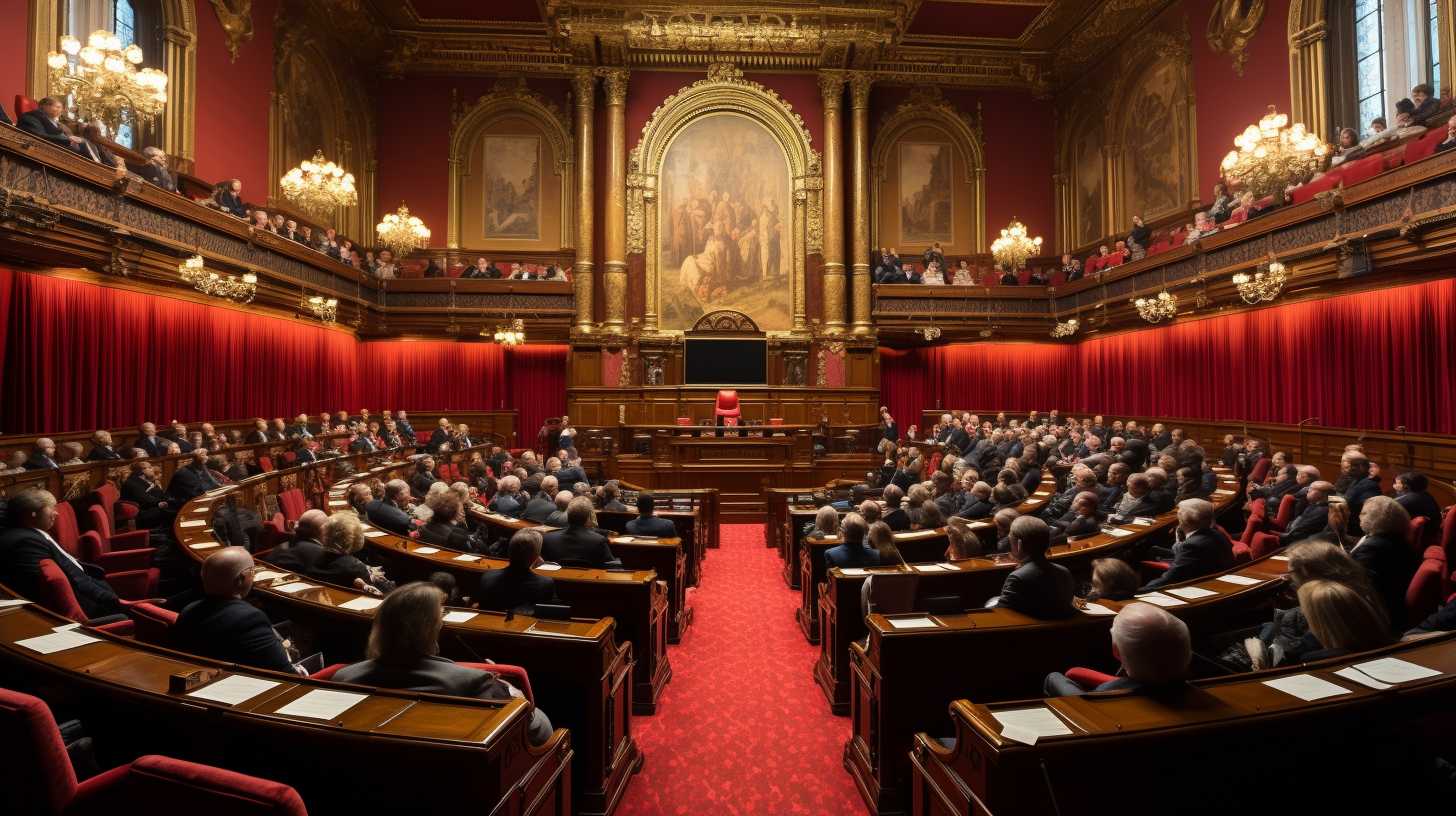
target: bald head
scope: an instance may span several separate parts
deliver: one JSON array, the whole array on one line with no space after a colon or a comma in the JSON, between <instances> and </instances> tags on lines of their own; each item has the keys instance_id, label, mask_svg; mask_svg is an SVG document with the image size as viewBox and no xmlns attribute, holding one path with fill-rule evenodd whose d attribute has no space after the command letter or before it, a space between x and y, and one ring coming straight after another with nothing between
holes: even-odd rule
<instances>
[{"instance_id":1,"label":"bald head","mask_svg":"<svg viewBox=\"0 0 1456 816\"><path fill-rule=\"evenodd\" d=\"M318 539L328 518L327 514L318 509L310 509L301 514L295 525L295 531L298 539Z\"/></svg>"},{"instance_id":2,"label":"bald head","mask_svg":"<svg viewBox=\"0 0 1456 816\"><path fill-rule=\"evenodd\" d=\"M1162 609L1147 603L1133 603L1125 606L1118 612L1112 624L1111 636L1114 647L1128 676L1134 680L1151 685L1171 683L1186 677L1191 658L1191 641L1189 631L1185 623Z\"/></svg>"},{"instance_id":3,"label":"bald head","mask_svg":"<svg viewBox=\"0 0 1456 816\"><path fill-rule=\"evenodd\" d=\"M204 591L207 596L226 598L241 598L246 596L252 587L252 573L254 562L250 554L242 547L228 546L220 549L205 560L201 569L201 577Z\"/></svg>"}]
</instances>

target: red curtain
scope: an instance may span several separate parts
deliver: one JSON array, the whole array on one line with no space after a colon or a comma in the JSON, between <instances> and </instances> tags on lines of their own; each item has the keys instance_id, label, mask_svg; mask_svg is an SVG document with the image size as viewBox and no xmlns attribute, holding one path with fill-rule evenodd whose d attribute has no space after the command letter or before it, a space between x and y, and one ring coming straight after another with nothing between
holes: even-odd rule
<instances>
[{"instance_id":1,"label":"red curtain","mask_svg":"<svg viewBox=\"0 0 1456 816\"><path fill-rule=\"evenodd\" d=\"M528 345L511 348L506 357L506 390L505 403L518 411L517 439L519 445L529 447L534 445L537 433L548 417L560 417L566 410L566 374L568 347L564 345Z\"/></svg>"}]
</instances>

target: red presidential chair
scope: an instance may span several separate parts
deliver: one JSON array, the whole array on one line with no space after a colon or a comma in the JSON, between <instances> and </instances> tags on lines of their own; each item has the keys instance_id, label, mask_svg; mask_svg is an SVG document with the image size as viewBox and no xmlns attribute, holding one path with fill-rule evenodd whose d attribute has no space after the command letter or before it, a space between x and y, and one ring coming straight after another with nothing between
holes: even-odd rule
<instances>
[{"instance_id":1,"label":"red presidential chair","mask_svg":"<svg viewBox=\"0 0 1456 816\"><path fill-rule=\"evenodd\" d=\"M15 121L18 122L21 116L39 107L37 102L31 98L23 94L16 94L14 98L14 105Z\"/></svg>"},{"instance_id":2,"label":"red presidential chair","mask_svg":"<svg viewBox=\"0 0 1456 816\"><path fill-rule=\"evenodd\" d=\"M738 424L737 420L741 418L741 413L738 394L736 390L720 390L717 395L714 414L716 419L723 420L722 424ZM730 417L734 419L733 423L725 422Z\"/></svg>"}]
</instances>

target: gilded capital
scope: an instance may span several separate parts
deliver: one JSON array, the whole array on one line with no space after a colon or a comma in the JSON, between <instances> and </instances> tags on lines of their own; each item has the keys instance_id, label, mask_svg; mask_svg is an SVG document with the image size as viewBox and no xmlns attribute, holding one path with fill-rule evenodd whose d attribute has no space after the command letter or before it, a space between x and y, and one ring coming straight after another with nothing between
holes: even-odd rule
<instances>
[{"instance_id":1,"label":"gilded capital","mask_svg":"<svg viewBox=\"0 0 1456 816\"><path fill-rule=\"evenodd\" d=\"M850 73L849 82L851 94L851 107L857 110L868 109L870 91L874 80L872 75L867 72L858 71Z\"/></svg>"},{"instance_id":2,"label":"gilded capital","mask_svg":"<svg viewBox=\"0 0 1456 816\"><path fill-rule=\"evenodd\" d=\"M620 68L597 68L596 75L602 78L607 105L624 105L626 97L629 75L629 70Z\"/></svg>"},{"instance_id":3,"label":"gilded capital","mask_svg":"<svg viewBox=\"0 0 1456 816\"><path fill-rule=\"evenodd\" d=\"M843 71L824 71L817 76L824 106L828 110L836 110L842 108L842 98L845 79Z\"/></svg>"},{"instance_id":4,"label":"gilded capital","mask_svg":"<svg viewBox=\"0 0 1456 816\"><path fill-rule=\"evenodd\" d=\"M594 105L596 80L595 75L591 69L579 69L572 75L571 82L576 107L592 108Z\"/></svg>"}]
</instances>

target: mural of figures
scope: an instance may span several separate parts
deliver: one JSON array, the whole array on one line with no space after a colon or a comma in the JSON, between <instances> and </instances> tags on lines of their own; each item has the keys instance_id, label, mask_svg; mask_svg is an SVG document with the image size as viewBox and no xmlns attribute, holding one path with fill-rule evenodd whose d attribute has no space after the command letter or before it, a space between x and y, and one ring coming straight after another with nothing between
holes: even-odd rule
<instances>
[{"instance_id":1,"label":"mural of figures","mask_svg":"<svg viewBox=\"0 0 1456 816\"><path fill-rule=\"evenodd\" d=\"M1076 243L1080 245L1094 242L1103 237L1101 197L1103 189L1102 129L1098 126L1082 129L1075 145L1075 171Z\"/></svg>"},{"instance_id":2,"label":"mural of figures","mask_svg":"<svg viewBox=\"0 0 1456 816\"><path fill-rule=\"evenodd\" d=\"M507 135L489 135L484 139L485 197L485 238L540 240L540 139L535 136Z\"/></svg>"},{"instance_id":3,"label":"mural of figures","mask_svg":"<svg viewBox=\"0 0 1456 816\"><path fill-rule=\"evenodd\" d=\"M1188 201L1180 168L1180 150L1185 143L1180 118L1174 114L1182 101L1180 67L1172 60L1161 60L1142 74L1138 85L1129 96L1128 116L1124 121L1125 156L1128 163L1126 176L1132 183L1127 189L1127 206L1129 211L1151 219L1176 211Z\"/></svg>"},{"instance_id":4,"label":"mural of figures","mask_svg":"<svg viewBox=\"0 0 1456 816\"><path fill-rule=\"evenodd\" d=\"M899 146L899 174L901 233L901 242L909 244L916 244L936 242L953 243L952 149L950 144L905 142Z\"/></svg>"},{"instance_id":5,"label":"mural of figures","mask_svg":"<svg viewBox=\"0 0 1456 816\"><path fill-rule=\"evenodd\" d=\"M791 329L792 218L789 165L783 149L764 127L745 117L732 113L707 115L684 128L669 146L661 168L658 240L660 327L667 330L688 330L706 312L728 308L750 315L763 330Z\"/></svg>"}]
</instances>

